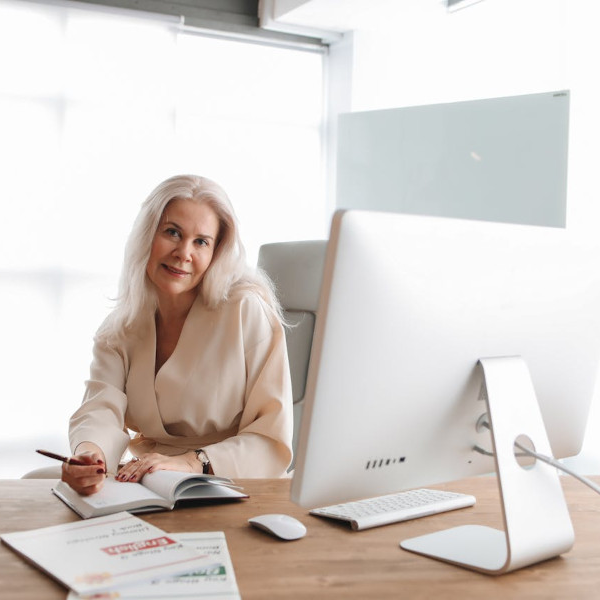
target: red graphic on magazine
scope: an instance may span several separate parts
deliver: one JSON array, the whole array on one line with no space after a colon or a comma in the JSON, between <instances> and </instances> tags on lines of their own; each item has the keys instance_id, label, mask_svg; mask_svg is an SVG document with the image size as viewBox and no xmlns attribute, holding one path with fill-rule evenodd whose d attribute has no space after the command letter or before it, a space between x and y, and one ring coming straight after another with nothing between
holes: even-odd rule
<instances>
[{"instance_id":1,"label":"red graphic on magazine","mask_svg":"<svg viewBox=\"0 0 600 600\"><path fill-rule=\"evenodd\" d=\"M172 539L162 535L162 537L123 544L102 548L102 551L110 555L119 555L162 547L178 543Z\"/></svg>"}]
</instances>

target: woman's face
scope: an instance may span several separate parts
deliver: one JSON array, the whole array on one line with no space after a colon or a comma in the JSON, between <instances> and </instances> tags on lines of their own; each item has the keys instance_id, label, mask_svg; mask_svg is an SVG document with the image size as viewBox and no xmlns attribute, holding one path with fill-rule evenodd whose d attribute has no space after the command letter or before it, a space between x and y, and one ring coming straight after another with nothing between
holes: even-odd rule
<instances>
[{"instance_id":1,"label":"woman's face","mask_svg":"<svg viewBox=\"0 0 600 600\"><path fill-rule=\"evenodd\" d=\"M165 208L153 240L147 268L147 275L156 288L159 301L168 301L181 300L186 294L192 299L197 295L197 288L210 264L212 259L219 232L219 220L213 209L206 204L184 199L173 199Z\"/></svg>"}]
</instances>

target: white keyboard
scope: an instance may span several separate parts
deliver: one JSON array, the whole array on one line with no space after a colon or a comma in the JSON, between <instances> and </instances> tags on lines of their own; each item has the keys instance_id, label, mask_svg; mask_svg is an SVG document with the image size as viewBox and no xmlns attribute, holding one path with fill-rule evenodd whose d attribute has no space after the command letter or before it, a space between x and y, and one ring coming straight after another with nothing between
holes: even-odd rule
<instances>
[{"instance_id":1,"label":"white keyboard","mask_svg":"<svg viewBox=\"0 0 600 600\"><path fill-rule=\"evenodd\" d=\"M348 521L354 530L360 530L417 518L474 505L476 501L475 496L447 491L424 489L418 489L318 508L310 510L310 514L325 517Z\"/></svg>"}]
</instances>

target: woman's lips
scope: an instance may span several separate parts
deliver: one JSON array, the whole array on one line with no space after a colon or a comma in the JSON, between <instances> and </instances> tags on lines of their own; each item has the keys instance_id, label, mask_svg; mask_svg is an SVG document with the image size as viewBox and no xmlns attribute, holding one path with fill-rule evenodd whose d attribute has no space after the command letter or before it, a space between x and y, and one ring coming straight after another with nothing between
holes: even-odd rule
<instances>
[{"instance_id":1,"label":"woman's lips","mask_svg":"<svg viewBox=\"0 0 600 600\"><path fill-rule=\"evenodd\" d=\"M167 272L178 277L183 277L189 275L190 273L181 270L174 267L172 267L166 264L161 265L164 267Z\"/></svg>"}]
</instances>

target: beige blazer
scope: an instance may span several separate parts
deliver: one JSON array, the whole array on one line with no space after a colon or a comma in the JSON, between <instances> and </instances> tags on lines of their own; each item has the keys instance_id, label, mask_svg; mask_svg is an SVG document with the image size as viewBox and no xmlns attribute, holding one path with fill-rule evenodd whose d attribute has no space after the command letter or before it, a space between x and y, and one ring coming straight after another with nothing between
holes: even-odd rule
<instances>
[{"instance_id":1,"label":"beige blazer","mask_svg":"<svg viewBox=\"0 0 600 600\"><path fill-rule=\"evenodd\" d=\"M156 336L154 318L148 318L117 348L95 340L90 375L81 407L72 415L69 432L72 451L83 441L93 441L104 451L109 469L114 471L127 447L136 455L151 451L173 455L200 448L205 450L216 475L231 477L284 477L292 456L292 394L284 330L270 308L256 294L246 294L243 298L225 302L216 310L206 309L198 298L191 308L174 351L155 376ZM128 429L136 434L132 440Z\"/></svg>"}]
</instances>

